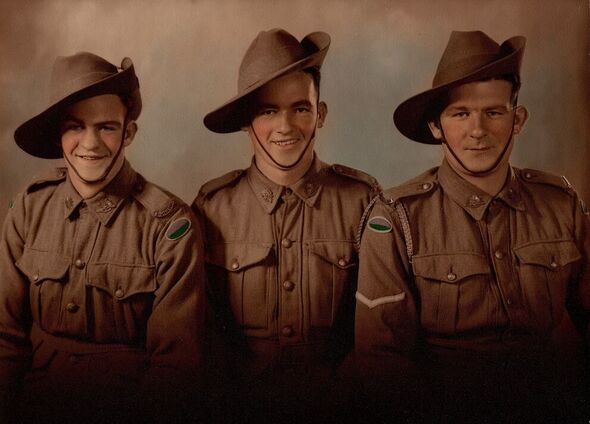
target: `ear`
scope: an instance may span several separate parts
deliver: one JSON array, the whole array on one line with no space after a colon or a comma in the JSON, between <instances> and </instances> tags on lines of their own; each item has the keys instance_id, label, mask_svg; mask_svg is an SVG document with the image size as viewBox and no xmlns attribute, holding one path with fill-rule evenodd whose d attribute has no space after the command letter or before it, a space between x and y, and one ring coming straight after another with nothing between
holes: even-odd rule
<instances>
[{"instance_id":1,"label":"ear","mask_svg":"<svg viewBox=\"0 0 590 424\"><path fill-rule=\"evenodd\" d=\"M328 112L328 108L327 105L324 101L320 101L318 105L318 122L317 126L318 128L322 128L324 124Z\"/></svg>"},{"instance_id":2,"label":"ear","mask_svg":"<svg viewBox=\"0 0 590 424\"><path fill-rule=\"evenodd\" d=\"M433 121L429 121L428 124L430 130L434 138L438 140L442 140L443 136L442 132L437 123Z\"/></svg>"},{"instance_id":3,"label":"ear","mask_svg":"<svg viewBox=\"0 0 590 424\"><path fill-rule=\"evenodd\" d=\"M513 134L516 135L522 131L524 126L527 121L529 116L528 111L525 106L520 105L516 107L515 113L514 124Z\"/></svg>"},{"instance_id":4,"label":"ear","mask_svg":"<svg viewBox=\"0 0 590 424\"><path fill-rule=\"evenodd\" d=\"M133 141L138 129L138 127L135 121L129 121L127 124L125 131L124 140L124 147L128 147L132 142Z\"/></svg>"}]
</instances>

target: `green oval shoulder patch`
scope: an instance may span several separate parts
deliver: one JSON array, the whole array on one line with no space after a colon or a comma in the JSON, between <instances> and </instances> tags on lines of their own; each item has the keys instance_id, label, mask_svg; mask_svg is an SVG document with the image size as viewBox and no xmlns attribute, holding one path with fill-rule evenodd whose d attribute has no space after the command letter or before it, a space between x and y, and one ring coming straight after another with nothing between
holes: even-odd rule
<instances>
[{"instance_id":1,"label":"green oval shoulder patch","mask_svg":"<svg viewBox=\"0 0 590 424\"><path fill-rule=\"evenodd\" d=\"M375 232L380 233L389 233L392 229L392 225L390 221L386 218L381 216L376 216L371 218L368 222L368 228Z\"/></svg>"},{"instance_id":2,"label":"green oval shoulder patch","mask_svg":"<svg viewBox=\"0 0 590 424\"><path fill-rule=\"evenodd\" d=\"M191 226L191 221L187 218L183 217L176 220L170 223L166 232L166 238L173 241L177 240L187 233Z\"/></svg>"}]
</instances>

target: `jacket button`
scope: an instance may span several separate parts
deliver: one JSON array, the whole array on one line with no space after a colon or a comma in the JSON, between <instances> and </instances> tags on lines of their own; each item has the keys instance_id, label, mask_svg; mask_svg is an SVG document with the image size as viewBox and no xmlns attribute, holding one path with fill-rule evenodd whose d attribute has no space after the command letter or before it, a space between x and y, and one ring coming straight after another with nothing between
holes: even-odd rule
<instances>
[{"instance_id":1,"label":"jacket button","mask_svg":"<svg viewBox=\"0 0 590 424\"><path fill-rule=\"evenodd\" d=\"M77 259L75 262L75 266L79 269L83 269L85 265L85 262L80 259Z\"/></svg>"},{"instance_id":2,"label":"jacket button","mask_svg":"<svg viewBox=\"0 0 590 424\"><path fill-rule=\"evenodd\" d=\"M494 254L494 256L498 259L502 260L504 256L502 252L500 251L496 251Z\"/></svg>"},{"instance_id":3,"label":"jacket button","mask_svg":"<svg viewBox=\"0 0 590 424\"><path fill-rule=\"evenodd\" d=\"M288 248L291 247L292 243L292 241L286 238L284 238L283 240L282 238L281 244L284 248Z\"/></svg>"},{"instance_id":4,"label":"jacket button","mask_svg":"<svg viewBox=\"0 0 590 424\"><path fill-rule=\"evenodd\" d=\"M457 277L456 274L455 274L451 272L447 275L447 279L450 281L455 281Z\"/></svg>"},{"instance_id":5,"label":"jacket button","mask_svg":"<svg viewBox=\"0 0 590 424\"><path fill-rule=\"evenodd\" d=\"M294 332L294 329L290 326L284 326L281 331L282 335L286 337L290 337L293 336Z\"/></svg>"},{"instance_id":6,"label":"jacket button","mask_svg":"<svg viewBox=\"0 0 590 424\"><path fill-rule=\"evenodd\" d=\"M421 189L423 190L427 190L430 189L432 184L430 183L424 183L421 185Z\"/></svg>"},{"instance_id":7,"label":"jacket button","mask_svg":"<svg viewBox=\"0 0 590 424\"><path fill-rule=\"evenodd\" d=\"M232 270L237 270L239 267L239 263L236 259L234 262L232 262L231 266Z\"/></svg>"},{"instance_id":8,"label":"jacket button","mask_svg":"<svg viewBox=\"0 0 590 424\"><path fill-rule=\"evenodd\" d=\"M550 264L550 267L554 269L558 267L558 264L554 261L553 260Z\"/></svg>"},{"instance_id":9,"label":"jacket button","mask_svg":"<svg viewBox=\"0 0 590 424\"><path fill-rule=\"evenodd\" d=\"M284 289L284 290L288 291L292 291L294 289L295 285L292 281L288 280L285 280L282 285Z\"/></svg>"},{"instance_id":10,"label":"jacket button","mask_svg":"<svg viewBox=\"0 0 590 424\"><path fill-rule=\"evenodd\" d=\"M338 261L339 266L343 267L347 265L348 263L348 261L344 258L340 258Z\"/></svg>"},{"instance_id":11,"label":"jacket button","mask_svg":"<svg viewBox=\"0 0 590 424\"><path fill-rule=\"evenodd\" d=\"M66 305L66 310L71 313L75 313L79 308L79 306L71 302Z\"/></svg>"},{"instance_id":12,"label":"jacket button","mask_svg":"<svg viewBox=\"0 0 590 424\"><path fill-rule=\"evenodd\" d=\"M39 276L38 274L34 274L32 277L32 278L34 281L38 281L39 277Z\"/></svg>"},{"instance_id":13,"label":"jacket button","mask_svg":"<svg viewBox=\"0 0 590 424\"><path fill-rule=\"evenodd\" d=\"M124 296L124 292L122 288L119 287L115 292L115 296L118 298L120 298Z\"/></svg>"}]
</instances>

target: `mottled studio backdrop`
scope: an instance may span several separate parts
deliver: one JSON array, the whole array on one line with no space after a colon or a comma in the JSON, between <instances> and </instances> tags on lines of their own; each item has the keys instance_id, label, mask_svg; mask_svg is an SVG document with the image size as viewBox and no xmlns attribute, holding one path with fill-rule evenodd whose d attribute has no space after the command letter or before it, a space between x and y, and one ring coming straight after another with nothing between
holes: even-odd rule
<instances>
[{"instance_id":1,"label":"mottled studio backdrop","mask_svg":"<svg viewBox=\"0 0 590 424\"><path fill-rule=\"evenodd\" d=\"M342 163L369 171L387 187L401 182L440 162L440 149L407 141L394 128L391 117L394 107L404 99L428 87L451 30L483 30L499 41L518 34L528 37L523 69L524 83L520 98L532 114L512 157L516 166L536 167L567 175L586 199L590 201L590 151L588 77L588 0L446 0L432 1L274 0L160 0L77 0L0 0L0 221L4 218L10 198L34 176L56 162L32 158L17 148L12 138L15 127L42 110L48 97L49 72L55 57L88 49L119 65L122 58L130 55L136 66L144 102L137 138L126 154L137 169L152 181L165 187L190 203L202 183L229 170L249 165L250 147L245 134L219 135L207 131L202 123L203 115L235 95L238 67L245 49L260 30L281 26L300 37L319 29L332 35L332 44L323 68L322 96L330 108L325 127L318 132L317 151L325 161Z\"/></svg>"}]
</instances>

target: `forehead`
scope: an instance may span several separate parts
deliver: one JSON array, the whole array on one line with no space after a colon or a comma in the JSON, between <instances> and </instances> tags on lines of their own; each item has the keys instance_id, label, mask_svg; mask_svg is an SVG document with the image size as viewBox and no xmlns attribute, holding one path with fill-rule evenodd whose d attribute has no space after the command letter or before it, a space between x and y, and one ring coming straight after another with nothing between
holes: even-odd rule
<instances>
[{"instance_id":1,"label":"forehead","mask_svg":"<svg viewBox=\"0 0 590 424\"><path fill-rule=\"evenodd\" d=\"M448 102L447 107L455 106L459 106L463 104L471 104L475 103L480 104L494 104L503 105L511 101L512 85L509 81L503 80L487 80L463 84L450 90L448 94Z\"/></svg>"},{"instance_id":2,"label":"forehead","mask_svg":"<svg viewBox=\"0 0 590 424\"><path fill-rule=\"evenodd\" d=\"M279 104L288 102L307 101L314 103L317 95L313 81L313 77L309 74L303 71L295 71L287 74L269 82L257 90L255 97L257 104Z\"/></svg>"},{"instance_id":3,"label":"forehead","mask_svg":"<svg viewBox=\"0 0 590 424\"><path fill-rule=\"evenodd\" d=\"M126 108L119 96L114 94L105 94L81 100L69 106L65 111L66 117L74 117L80 119L101 119L105 118L114 119L123 119L126 112Z\"/></svg>"}]
</instances>

